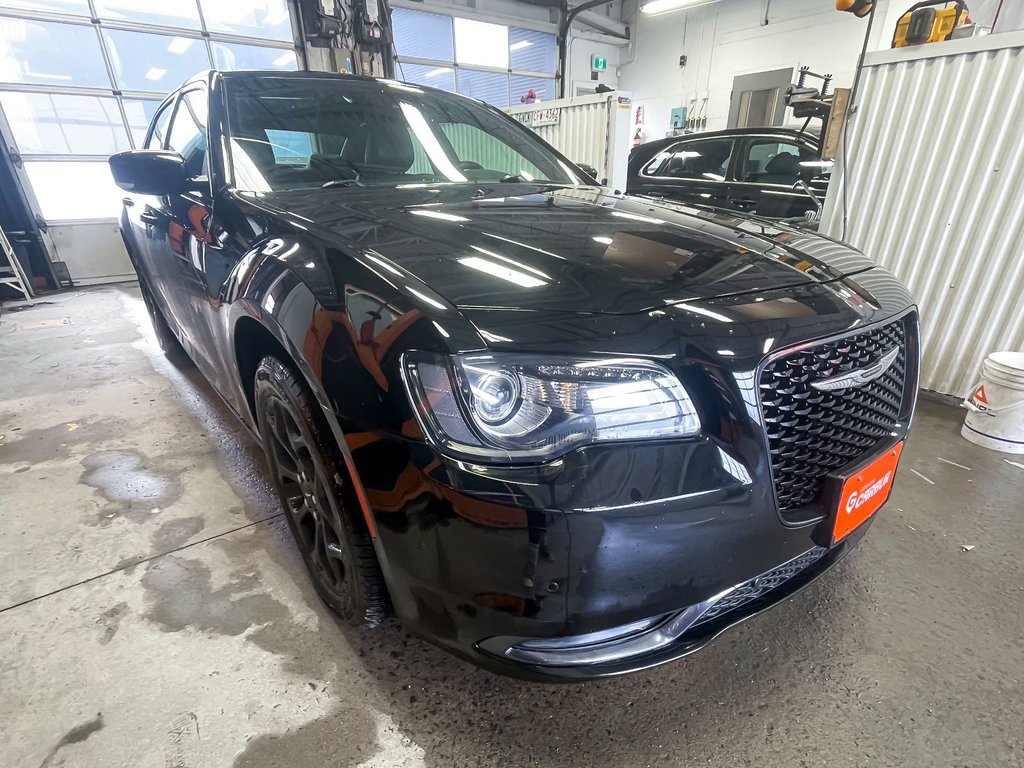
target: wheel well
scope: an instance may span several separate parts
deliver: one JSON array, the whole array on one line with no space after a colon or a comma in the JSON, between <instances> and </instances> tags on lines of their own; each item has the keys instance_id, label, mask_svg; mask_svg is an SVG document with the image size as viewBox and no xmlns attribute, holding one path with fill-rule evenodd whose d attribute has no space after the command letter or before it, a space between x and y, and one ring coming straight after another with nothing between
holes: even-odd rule
<instances>
[{"instance_id":1,"label":"wheel well","mask_svg":"<svg viewBox=\"0 0 1024 768\"><path fill-rule=\"evenodd\" d=\"M262 359L270 354L276 357L284 364L297 371L297 367L286 349L273 335L268 329L257 321L248 317L243 317L236 324L234 338L235 353L241 382L253 422L256 423L255 398L255 373Z\"/></svg>"}]
</instances>

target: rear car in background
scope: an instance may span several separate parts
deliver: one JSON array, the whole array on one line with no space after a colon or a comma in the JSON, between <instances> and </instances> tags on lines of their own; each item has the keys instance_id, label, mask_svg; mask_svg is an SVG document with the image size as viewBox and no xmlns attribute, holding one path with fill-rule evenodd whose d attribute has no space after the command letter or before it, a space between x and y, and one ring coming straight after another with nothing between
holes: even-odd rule
<instances>
[{"instance_id":1,"label":"rear car in background","mask_svg":"<svg viewBox=\"0 0 1024 768\"><path fill-rule=\"evenodd\" d=\"M526 128L481 102L409 84L321 73L213 72L193 79L159 106L143 149L113 156L109 164L125 196L120 226L158 337L170 355L193 361L265 447L270 475L313 583L329 607L352 624L376 624L392 609L410 629L465 659L502 673L544 681L600 677L651 667L691 653L728 628L784 600L826 572L858 543L888 495L915 404L919 350L914 300L891 274L848 246L788 226L705 208L685 208L605 190Z\"/></svg>"},{"instance_id":2,"label":"rear car in background","mask_svg":"<svg viewBox=\"0 0 1024 768\"><path fill-rule=\"evenodd\" d=\"M819 203L824 201L833 162L822 161L818 137L803 131L779 128L743 128L666 138L634 147L629 157L627 193L692 204L698 204L775 219L797 219L818 212Z\"/></svg>"}]
</instances>

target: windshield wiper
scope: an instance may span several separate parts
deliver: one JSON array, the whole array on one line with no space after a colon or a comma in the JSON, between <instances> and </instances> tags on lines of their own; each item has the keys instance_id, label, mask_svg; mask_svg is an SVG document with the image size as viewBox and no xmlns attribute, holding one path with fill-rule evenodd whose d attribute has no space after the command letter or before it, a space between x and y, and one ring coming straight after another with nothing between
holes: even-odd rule
<instances>
[{"instance_id":1,"label":"windshield wiper","mask_svg":"<svg viewBox=\"0 0 1024 768\"><path fill-rule=\"evenodd\" d=\"M365 186L362 182L356 179L333 179L335 180L330 180L321 185L321 188L343 187L356 186Z\"/></svg>"}]
</instances>

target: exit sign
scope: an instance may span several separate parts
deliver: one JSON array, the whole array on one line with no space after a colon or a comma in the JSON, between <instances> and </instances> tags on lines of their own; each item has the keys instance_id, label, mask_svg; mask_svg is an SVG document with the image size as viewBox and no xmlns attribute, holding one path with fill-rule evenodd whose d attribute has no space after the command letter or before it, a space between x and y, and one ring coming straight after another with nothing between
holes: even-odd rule
<instances>
[{"instance_id":1,"label":"exit sign","mask_svg":"<svg viewBox=\"0 0 1024 768\"><path fill-rule=\"evenodd\" d=\"M606 57L602 57L594 55L592 55L592 71L603 71L607 70L608 61Z\"/></svg>"}]
</instances>

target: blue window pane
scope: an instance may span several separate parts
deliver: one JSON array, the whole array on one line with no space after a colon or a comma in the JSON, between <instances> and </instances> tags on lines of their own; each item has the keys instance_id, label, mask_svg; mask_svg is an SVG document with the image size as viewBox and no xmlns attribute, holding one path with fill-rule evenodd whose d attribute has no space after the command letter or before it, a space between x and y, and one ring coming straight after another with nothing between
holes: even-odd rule
<instances>
[{"instance_id":1,"label":"blue window pane","mask_svg":"<svg viewBox=\"0 0 1024 768\"><path fill-rule=\"evenodd\" d=\"M458 92L500 108L509 107L509 77L505 74L472 70L461 68L458 73Z\"/></svg>"},{"instance_id":2,"label":"blue window pane","mask_svg":"<svg viewBox=\"0 0 1024 768\"><path fill-rule=\"evenodd\" d=\"M202 5L204 18L207 28L211 31L272 40L291 41L293 37L287 0L203 0Z\"/></svg>"},{"instance_id":3,"label":"blue window pane","mask_svg":"<svg viewBox=\"0 0 1024 768\"><path fill-rule=\"evenodd\" d=\"M548 101L557 99L556 82L553 78L543 78L527 76L520 76L512 75L511 80L511 96L512 106L533 103L537 101Z\"/></svg>"},{"instance_id":4,"label":"blue window pane","mask_svg":"<svg viewBox=\"0 0 1024 768\"><path fill-rule=\"evenodd\" d=\"M399 75L404 81L415 84L437 88L451 92L455 92L455 76L454 69L448 67L399 63Z\"/></svg>"},{"instance_id":5,"label":"blue window pane","mask_svg":"<svg viewBox=\"0 0 1024 768\"><path fill-rule=\"evenodd\" d=\"M536 31L511 27L509 33L510 69L519 70L554 73L555 69L557 44L555 35Z\"/></svg>"},{"instance_id":6,"label":"blue window pane","mask_svg":"<svg viewBox=\"0 0 1024 768\"><path fill-rule=\"evenodd\" d=\"M0 81L57 86L80 86L110 88L110 83L95 30L90 26L34 21L0 17Z\"/></svg>"},{"instance_id":7,"label":"blue window pane","mask_svg":"<svg viewBox=\"0 0 1024 768\"><path fill-rule=\"evenodd\" d=\"M163 94L172 91L193 75L210 67L205 44L201 39L112 30L103 30L119 87L128 90L151 91Z\"/></svg>"},{"instance_id":8,"label":"blue window pane","mask_svg":"<svg viewBox=\"0 0 1024 768\"><path fill-rule=\"evenodd\" d=\"M298 66L295 52L291 50L215 42L211 42L215 68L228 70L237 69L282 70L295 71Z\"/></svg>"},{"instance_id":9,"label":"blue window pane","mask_svg":"<svg viewBox=\"0 0 1024 768\"><path fill-rule=\"evenodd\" d=\"M451 16L424 12L400 8L393 8L392 13L393 29L397 53L401 56L447 61L454 61L453 25Z\"/></svg>"}]
</instances>

